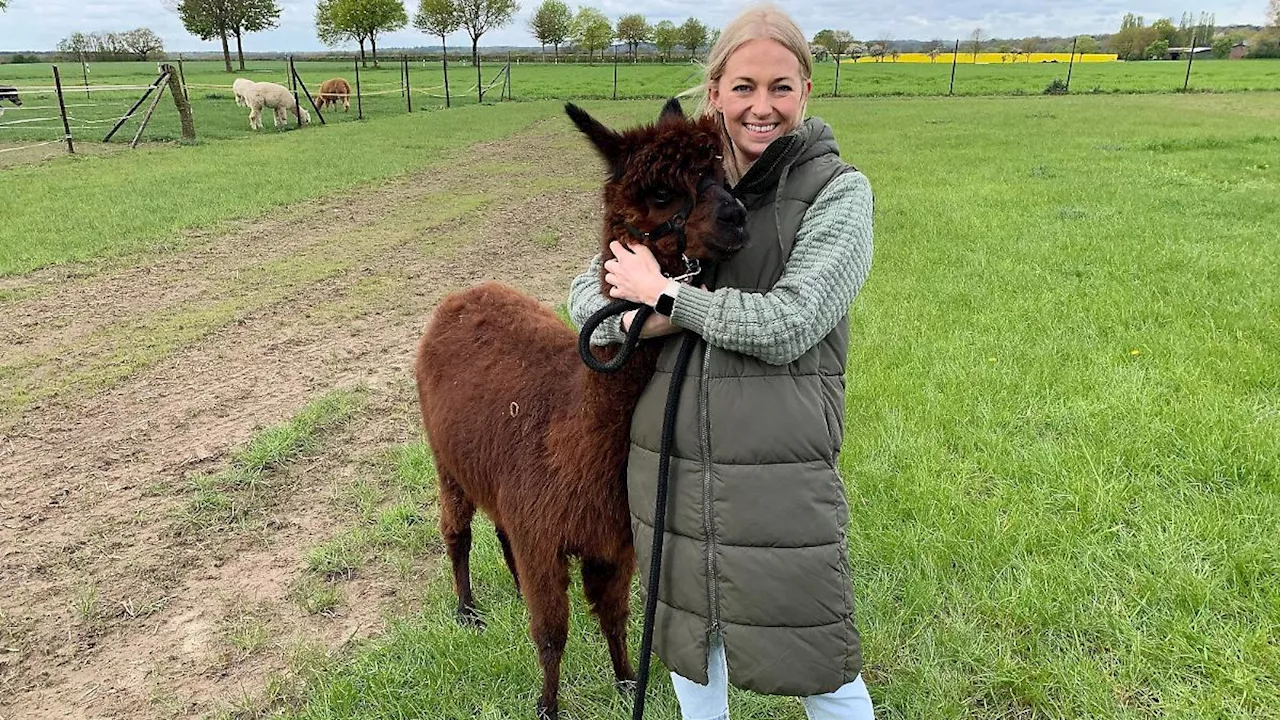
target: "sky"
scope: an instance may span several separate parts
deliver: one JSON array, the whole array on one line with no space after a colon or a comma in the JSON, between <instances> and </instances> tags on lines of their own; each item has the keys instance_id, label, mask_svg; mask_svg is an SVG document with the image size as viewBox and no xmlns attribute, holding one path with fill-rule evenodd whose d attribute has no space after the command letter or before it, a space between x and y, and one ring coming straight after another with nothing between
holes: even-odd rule
<instances>
[{"instance_id":1,"label":"sky","mask_svg":"<svg viewBox=\"0 0 1280 720\"><path fill-rule=\"evenodd\" d=\"M808 38L822 28L849 29L857 39L950 39L966 37L976 26L984 28L988 37L1059 36L1116 31L1123 13L1134 12L1151 20L1160 17L1180 18L1183 12L1214 12L1218 24L1263 24L1267 0L1201 0L1198 7L1182 7L1144 0L898 0L873 3L844 0L776 0L800 25ZM175 14L163 8L162 0L10 0L8 12L0 13L0 51L49 50L72 32L118 31L147 26L162 36L167 50L175 52L219 49L218 42L203 42L186 32ZM701 0L695 4L670 0L598 0L590 3L614 19L627 12L641 12L651 24L667 18L679 24L697 7L697 17L711 27L720 27L747 4L741 0ZM278 29L246 36L245 51L308 51L325 49L314 33L314 0L279 0L283 10ZM484 35L480 44L537 46L527 30L528 19L539 0L521 0L521 8L512 24ZM379 38L379 47L410 47L434 44L434 40L410 28ZM470 45L464 31L449 37L449 45ZM417 0L405 0L410 17L416 10ZM572 9L584 3L567 0Z\"/></svg>"}]
</instances>

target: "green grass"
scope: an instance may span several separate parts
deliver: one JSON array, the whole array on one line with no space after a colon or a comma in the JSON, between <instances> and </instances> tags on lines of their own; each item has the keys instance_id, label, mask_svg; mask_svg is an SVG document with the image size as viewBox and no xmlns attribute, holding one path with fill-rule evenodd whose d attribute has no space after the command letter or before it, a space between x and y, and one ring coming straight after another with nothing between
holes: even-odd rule
<instances>
[{"instance_id":1,"label":"green grass","mask_svg":"<svg viewBox=\"0 0 1280 720\"><path fill-rule=\"evenodd\" d=\"M512 70L512 97L517 100L557 99L664 98L699 84L700 67L683 60L665 64L618 64L616 94L612 60L596 64L519 63ZM287 64L283 61L251 61L245 70L227 74L219 61L185 62L185 74L199 138L218 139L277 133L268 114L265 129L256 133L248 127L248 110L236 105L230 87L236 77L287 84ZM839 92L841 96L946 95L950 89L951 65L882 62L842 65ZM1169 92L1183 88L1186 63L1173 62L1077 63L1072 72L1072 92ZM84 82L78 63L60 64L74 138L84 143L97 143L142 94L142 90L77 92L75 86ZM1065 64L1025 63L957 66L954 93L960 95L1040 94L1054 78L1067 79ZM1191 90L1280 90L1280 60L1198 60L1192 65ZM12 111L0 120L0 142L61 139L62 133L55 94L49 89L23 93L29 109ZM365 118L383 118L407 114L409 107L402 90L397 59L360 70ZM443 109L444 77L439 62L411 62L410 83L414 111ZM89 81L93 85L146 86L156 79L155 62L93 63ZM355 87L354 67L351 62L301 61L295 63L305 85L314 95L323 79L342 76ZM50 65L0 65L0 82L23 88L52 88ZM468 64L451 61L449 78L453 106L476 105L476 70ZM162 99L143 137L148 140L171 140L180 137L178 117L171 98ZM835 64L828 61L815 65L815 93L824 97L835 93ZM349 112L325 110L326 121L335 124L353 123L359 113L355 100ZM488 87L505 61L484 59L480 70ZM114 137L112 142L129 143L141 118L142 110ZM485 97L485 103L496 102L503 84L499 81ZM4 126L7 121L43 118L48 120Z\"/></svg>"},{"instance_id":2,"label":"green grass","mask_svg":"<svg viewBox=\"0 0 1280 720\"><path fill-rule=\"evenodd\" d=\"M178 515L172 531L177 534L196 534L242 527L258 512L272 503L274 495L282 490L278 474L300 457L317 450L325 435L344 425L365 405L367 399L364 390L332 390L311 402L284 423L261 430L242 447L231 453L231 465L215 473L195 475L190 481L191 496Z\"/></svg>"},{"instance_id":3,"label":"green grass","mask_svg":"<svg viewBox=\"0 0 1280 720\"><path fill-rule=\"evenodd\" d=\"M1280 294L1273 279L1280 255L1274 235L1280 208L1280 94L1227 96L1153 96L815 102L812 110L833 123L845 155L871 177L877 196L877 248L873 272L853 310L845 445L841 465L851 501L850 551L870 688L882 718L1263 718L1280 716L1280 538L1275 531L1280 502ZM472 568L487 631L479 633L456 626L447 563L441 561L422 608L315 675L297 718L461 717L500 718L530 716L540 680L524 614L489 526L478 522ZM566 718L624 718L628 707L613 694L603 642L576 586L560 703ZM798 703L733 692L734 717L804 718ZM657 666L651 718L677 718L668 679ZM426 456L419 452L408 464L427 482ZM653 109L645 103L624 106L643 118ZM639 637L638 604L633 615L633 649Z\"/></svg>"},{"instance_id":4,"label":"green grass","mask_svg":"<svg viewBox=\"0 0 1280 720\"><path fill-rule=\"evenodd\" d=\"M504 138L560 110L554 103L520 103L497 112L479 107L459 109L454 115L416 114L317 130L182 147L152 147L110 156L62 158L47 164L6 168L7 190L0 199L0 211L13 220L0 228L0 276L22 273L48 265L124 254L159 244L173 246L182 231L213 226L224 220L265 212L273 208L395 176L449 159L474 143Z\"/></svg>"}]
</instances>

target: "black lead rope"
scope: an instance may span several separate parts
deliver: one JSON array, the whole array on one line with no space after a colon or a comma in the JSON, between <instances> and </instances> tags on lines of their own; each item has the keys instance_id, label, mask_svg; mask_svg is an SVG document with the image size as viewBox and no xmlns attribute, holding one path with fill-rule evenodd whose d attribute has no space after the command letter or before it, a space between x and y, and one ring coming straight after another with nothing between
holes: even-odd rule
<instances>
[{"instance_id":1,"label":"black lead rope","mask_svg":"<svg viewBox=\"0 0 1280 720\"><path fill-rule=\"evenodd\" d=\"M698 340L697 334L685 331L675 363L666 400L661 438L651 558L645 605L639 665L632 716L633 720L642 720L649 674L663 546L670 471L670 462L680 390ZM585 364L595 372L614 373L623 366L638 344L640 331L646 318L654 311L650 306L623 300L618 300L597 311L586 322L579 333L578 350ZM590 351L590 339L596 328L606 320L636 308L640 308L630 327L622 348L613 360L602 363Z\"/></svg>"}]
</instances>

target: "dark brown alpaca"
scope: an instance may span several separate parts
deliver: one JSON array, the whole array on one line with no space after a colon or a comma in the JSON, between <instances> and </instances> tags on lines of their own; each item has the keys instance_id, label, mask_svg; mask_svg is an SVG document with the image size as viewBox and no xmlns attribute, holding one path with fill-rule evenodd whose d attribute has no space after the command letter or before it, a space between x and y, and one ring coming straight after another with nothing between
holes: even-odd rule
<instances>
[{"instance_id":1,"label":"dark brown alpaca","mask_svg":"<svg viewBox=\"0 0 1280 720\"><path fill-rule=\"evenodd\" d=\"M539 718L558 718L559 669L568 629L569 557L581 558L584 592L606 638L618 687L626 692L634 678L626 644L629 592L635 564L624 476L631 413L655 366L659 343L642 343L623 370L609 376L587 370L578 354L575 335L556 314L531 297L491 281L447 297L441 302L419 346L415 371L424 426L439 476L441 529L451 561L460 623L483 626L475 607L469 573L472 517L479 507L495 524L505 560L526 602L544 681L537 707ZM654 230L692 203L685 226L687 257L714 261L739 250L745 242L743 207L724 189L717 128L710 120L689 121L674 100L668 103L655 124L617 133L571 104L565 110L608 163L601 249L608 260L610 241L647 244L669 276L686 272L676 235L634 238L627 230L628 223L639 232ZM612 359L622 346L592 349L600 360Z\"/></svg>"}]
</instances>

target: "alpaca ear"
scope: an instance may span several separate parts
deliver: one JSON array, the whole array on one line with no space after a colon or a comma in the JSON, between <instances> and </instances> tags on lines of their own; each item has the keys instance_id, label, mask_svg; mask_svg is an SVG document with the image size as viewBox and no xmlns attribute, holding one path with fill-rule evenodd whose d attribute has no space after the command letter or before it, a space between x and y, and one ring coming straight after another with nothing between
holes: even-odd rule
<instances>
[{"instance_id":1,"label":"alpaca ear","mask_svg":"<svg viewBox=\"0 0 1280 720\"><path fill-rule=\"evenodd\" d=\"M620 176L624 161L625 151L623 137L616 132L606 127L582 109L572 103L566 103L565 111L580 131L586 135L609 165L611 173L616 177Z\"/></svg>"},{"instance_id":2,"label":"alpaca ear","mask_svg":"<svg viewBox=\"0 0 1280 720\"><path fill-rule=\"evenodd\" d=\"M659 122L666 121L672 119L684 119L685 116L678 98L672 97L667 101L662 110L659 117Z\"/></svg>"}]
</instances>

